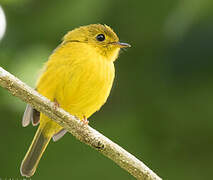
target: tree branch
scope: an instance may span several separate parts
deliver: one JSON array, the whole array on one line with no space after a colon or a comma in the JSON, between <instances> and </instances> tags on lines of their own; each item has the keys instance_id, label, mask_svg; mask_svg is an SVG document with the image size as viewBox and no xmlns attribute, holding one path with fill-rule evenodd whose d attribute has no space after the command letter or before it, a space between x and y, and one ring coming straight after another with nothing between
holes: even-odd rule
<instances>
[{"instance_id":1,"label":"tree branch","mask_svg":"<svg viewBox=\"0 0 213 180\"><path fill-rule=\"evenodd\" d=\"M94 129L87 125L83 125L81 121L67 112L60 108L54 108L54 103L47 99L8 72L1 67L0 68L0 86L8 90L12 95L16 96L36 109L41 112L45 114L63 127L79 140L99 151L101 153L112 160L122 168L126 170L137 179L142 180L161 180L161 178L159 177L142 162L121 147L116 144L106 137L104 136Z\"/></svg>"}]
</instances>

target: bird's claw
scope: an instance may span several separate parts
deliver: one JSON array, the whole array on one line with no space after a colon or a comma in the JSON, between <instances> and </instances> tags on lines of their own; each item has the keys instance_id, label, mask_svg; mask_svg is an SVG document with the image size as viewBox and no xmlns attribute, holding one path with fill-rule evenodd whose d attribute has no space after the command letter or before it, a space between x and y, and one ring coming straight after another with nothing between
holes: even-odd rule
<instances>
[{"instance_id":1,"label":"bird's claw","mask_svg":"<svg viewBox=\"0 0 213 180\"><path fill-rule=\"evenodd\" d=\"M83 117L82 121L84 125L88 125L89 123L89 122L86 117L87 116L83 116Z\"/></svg>"},{"instance_id":2,"label":"bird's claw","mask_svg":"<svg viewBox=\"0 0 213 180\"><path fill-rule=\"evenodd\" d=\"M56 110L59 106L60 108L60 105L57 100L55 97L53 102L54 104L54 110Z\"/></svg>"}]
</instances>

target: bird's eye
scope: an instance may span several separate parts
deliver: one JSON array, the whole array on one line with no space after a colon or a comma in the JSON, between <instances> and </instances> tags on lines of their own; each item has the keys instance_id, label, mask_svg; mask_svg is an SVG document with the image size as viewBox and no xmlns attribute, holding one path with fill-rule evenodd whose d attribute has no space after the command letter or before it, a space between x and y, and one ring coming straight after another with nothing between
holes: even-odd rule
<instances>
[{"instance_id":1,"label":"bird's eye","mask_svg":"<svg viewBox=\"0 0 213 180\"><path fill-rule=\"evenodd\" d=\"M105 38L104 34L98 34L96 37L97 40L100 41L104 41L105 39Z\"/></svg>"}]
</instances>

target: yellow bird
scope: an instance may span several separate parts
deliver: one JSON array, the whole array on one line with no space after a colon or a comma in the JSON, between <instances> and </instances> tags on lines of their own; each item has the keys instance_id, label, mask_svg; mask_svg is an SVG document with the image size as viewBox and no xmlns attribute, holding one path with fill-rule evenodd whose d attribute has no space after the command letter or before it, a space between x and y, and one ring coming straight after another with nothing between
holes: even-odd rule
<instances>
[{"instance_id":1,"label":"yellow bird","mask_svg":"<svg viewBox=\"0 0 213 180\"><path fill-rule=\"evenodd\" d=\"M86 124L88 123L87 119L94 113L99 110L106 101L110 93L114 78L115 73L114 62L118 56L120 48L130 47L130 44L119 42L119 39L113 30L108 25L95 24L80 27L69 32L64 36L63 41L55 50L49 58L37 83L36 90L44 96L55 103L56 106L59 106L80 119ZM22 176L30 177L34 174L41 157L47 146L51 138L55 141L61 138L66 132L62 127L43 114L35 110L31 106L27 105L22 121L23 127L27 126L30 122L34 125L40 124L31 145L22 162L20 169Z\"/></svg>"}]
</instances>

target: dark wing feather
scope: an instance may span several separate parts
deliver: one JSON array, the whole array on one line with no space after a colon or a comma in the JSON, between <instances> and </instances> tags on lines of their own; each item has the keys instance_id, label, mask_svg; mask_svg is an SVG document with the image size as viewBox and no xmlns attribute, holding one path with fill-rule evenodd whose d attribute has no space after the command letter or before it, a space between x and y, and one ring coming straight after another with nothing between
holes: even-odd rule
<instances>
[{"instance_id":1,"label":"dark wing feather","mask_svg":"<svg viewBox=\"0 0 213 180\"><path fill-rule=\"evenodd\" d=\"M32 124L33 126L37 126L39 124L40 118L40 112L35 109L33 109L33 115Z\"/></svg>"},{"instance_id":2,"label":"dark wing feather","mask_svg":"<svg viewBox=\"0 0 213 180\"><path fill-rule=\"evenodd\" d=\"M31 107L28 103L27 105L22 119L22 126L25 127L29 125L31 121L33 125L34 126L35 126L39 124L40 116L40 112L39 112Z\"/></svg>"}]
</instances>

